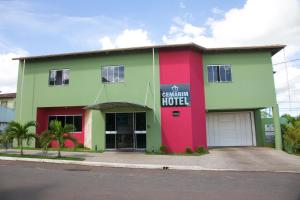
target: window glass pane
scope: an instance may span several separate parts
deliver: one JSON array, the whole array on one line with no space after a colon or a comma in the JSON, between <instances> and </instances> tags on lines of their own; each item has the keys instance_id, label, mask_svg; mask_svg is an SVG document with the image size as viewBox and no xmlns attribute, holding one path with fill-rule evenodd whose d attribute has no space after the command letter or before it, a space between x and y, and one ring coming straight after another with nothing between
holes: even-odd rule
<instances>
[{"instance_id":1,"label":"window glass pane","mask_svg":"<svg viewBox=\"0 0 300 200\"><path fill-rule=\"evenodd\" d=\"M119 82L123 82L124 80L124 66L119 66Z\"/></svg>"},{"instance_id":2,"label":"window glass pane","mask_svg":"<svg viewBox=\"0 0 300 200\"><path fill-rule=\"evenodd\" d=\"M65 69L64 71L63 69L63 84L67 85L68 83L69 85L69 69Z\"/></svg>"},{"instance_id":3,"label":"window glass pane","mask_svg":"<svg viewBox=\"0 0 300 200\"><path fill-rule=\"evenodd\" d=\"M219 66L213 66L213 78L214 82L219 82L220 81L219 72Z\"/></svg>"},{"instance_id":4,"label":"window glass pane","mask_svg":"<svg viewBox=\"0 0 300 200\"><path fill-rule=\"evenodd\" d=\"M63 128L65 124L65 116L57 116L57 120L61 122L62 126Z\"/></svg>"},{"instance_id":5,"label":"window glass pane","mask_svg":"<svg viewBox=\"0 0 300 200\"><path fill-rule=\"evenodd\" d=\"M144 148L142 149L146 148L146 134L137 134L136 136L137 148Z\"/></svg>"},{"instance_id":6,"label":"window glass pane","mask_svg":"<svg viewBox=\"0 0 300 200\"><path fill-rule=\"evenodd\" d=\"M55 81L56 71L54 70L50 70L49 75L49 85L54 85Z\"/></svg>"},{"instance_id":7,"label":"window glass pane","mask_svg":"<svg viewBox=\"0 0 300 200\"><path fill-rule=\"evenodd\" d=\"M49 116L48 119L48 130L49 128L50 122L56 120L56 116Z\"/></svg>"},{"instance_id":8,"label":"window glass pane","mask_svg":"<svg viewBox=\"0 0 300 200\"><path fill-rule=\"evenodd\" d=\"M101 68L102 82L104 83L108 82L108 74L107 76L108 71L108 67L103 67Z\"/></svg>"},{"instance_id":9,"label":"window glass pane","mask_svg":"<svg viewBox=\"0 0 300 200\"><path fill-rule=\"evenodd\" d=\"M106 131L116 131L115 124L115 113L107 113L106 116Z\"/></svg>"},{"instance_id":10,"label":"window glass pane","mask_svg":"<svg viewBox=\"0 0 300 200\"><path fill-rule=\"evenodd\" d=\"M58 70L60 71L56 71L55 84L56 85L62 85L62 70Z\"/></svg>"},{"instance_id":11,"label":"window glass pane","mask_svg":"<svg viewBox=\"0 0 300 200\"><path fill-rule=\"evenodd\" d=\"M213 70L213 66L208 66L208 82L214 82L214 75Z\"/></svg>"},{"instance_id":12,"label":"window glass pane","mask_svg":"<svg viewBox=\"0 0 300 200\"><path fill-rule=\"evenodd\" d=\"M218 66L208 66L208 81L211 82L217 82L219 81L219 77Z\"/></svg>"},{"instance_id":13,"label":"window glass pane","mask_svg":"<svg viewBox=\"0 0 300 200\"><path fill-rule=\"evenodd\" d=\"M71 116L66 116L66 124L74 125L73 124L73 118L75 117ZM74 130L73 129L73 131L74 131Z\"/></svg>"},{"instance_id":14,"label":"window glass pane","mask_svg":"<svg viewBox=\"0 0 300 200\"><path fill-rule=\"evenodd\" d=\"M116 135L114 134L106 134L106 148L110 149L114 149L115 148L115 144L117 143L115 143Z\"/></svg>"},{"instance_id":15,"label":"window glass pane","mask_svg":"<svg viewBox=\"0 0 300 200\"><path fill-rule=\"evenodd\" d=\"M114 69L114 82L119 82L119 67L113 67Z\"/></svg>"},{"instance_id":16,"label":"window glass pane","mask_svg":"<svg viewBox=\"0 0 300 200\"><path fill-rule=\"evenodd\" d=\"M226 75L225 70L225 66L220 66L219 70L221 71L219 71L220 75L220 81L226 81L226 77L225 73Z\"/></svg>"},{"instance_id":17,"label":"window glass pane","mask_svg":"<svg viewBox=\"0 0 300 200\"><path fill-rule=\"evenodd\" d=\"M226 81L232 81L231 70L231 66L227 66L225 67L226 71L225 77L226 75Z\"/></svg>"},{"instance_id":18,"label":"window glass pane","mask_svg":"<svg viewBox=\"0 0 300 200\"><path fill-rule=\"evenodd\" d=\"M108 82L113 82L114 80L114 68L112 67L108 67Z\"/></svg>"},{"instance_id":19,"label":"window glass pane","mask_svg":"<svg viewBox=\"0 0 300 200\"><path fill-rule=\"evenodd\" d=\"M135 114L136 116L136 130L141 131L145 131L146 129L146 113L137 113Z\"/></svg>"},{"instance_id":20,"label":"window glass pane","mask_svg":"<svg viewBox=\"0 0 300 200\"><path fill-rule=\"evenodd\" d=\"M116 120L117 128L116 126L117 134L131 134L133 130L133 113L117 113L116 116Z\"/></svg>"},{"instance_id":21,"label":"window glass pane","mask_svg":"<svg viewBox=\"0 0 300 200\"><path fill-rule=\"evenodd\" d=\"M74 123L75 131L78 132L82 131L82 116L74 116Z\"/></svg>"}]
</instances>

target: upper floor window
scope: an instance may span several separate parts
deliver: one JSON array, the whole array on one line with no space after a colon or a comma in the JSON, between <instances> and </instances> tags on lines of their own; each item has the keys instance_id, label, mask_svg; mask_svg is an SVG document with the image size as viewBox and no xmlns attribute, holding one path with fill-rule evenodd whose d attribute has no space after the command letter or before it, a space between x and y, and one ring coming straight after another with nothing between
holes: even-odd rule
<instances>
[{"instance_id":1,"label":"upper floor window","mask_svg":"<svg viewBox=\"0 0 300 200\"><path fill-rule=\"evenodd\" d=\"M49 85L68 85L69 83L69 71L71 70L67 69L63 69L61 70L50 70L49 73Z\"/></svg>"},{"instance_id":2,"label":"upper floor window","mask_svg":"<svg viewBox=\"0 0 300 200\"><path fill-rule=\"evenodd\" d=\"M232 80L231 70L231 66L229 65L208 65L207 70L208 68L208 81L211 82L231 82Z\"/></svg>"},{"instance_id":3,"label":"upper floor window","mask_svg":"<svg viewBox=\"0 0 300 200\"><path fill-rule=\"evenodd\" d=\"M111 83L124 82L124 66L120 65L118 66L103 66L101 69L102 82L105 83Z\"/></svg>"}]
</instances>

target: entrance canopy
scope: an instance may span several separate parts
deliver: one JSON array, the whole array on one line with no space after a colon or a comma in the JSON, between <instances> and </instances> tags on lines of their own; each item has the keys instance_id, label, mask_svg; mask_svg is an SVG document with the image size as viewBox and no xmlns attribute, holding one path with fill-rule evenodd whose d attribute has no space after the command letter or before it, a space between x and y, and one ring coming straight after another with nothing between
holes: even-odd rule
<instances>
[{"instance_id":1,"label":"entrance canopy","mask_svg":"<svg viewBox=\"0 0 300 200\"><path fill-rule=\"evenodd\" d=\"M133 103L127 102L104 102L106 103L101 103L87 106L87 107L84 108L87 109L102 110L106 110L116 108L126 108L131 107L136 108L140 108L144 109L151 110L151 108L147 106Z\"/></svg>"}]
</instances>

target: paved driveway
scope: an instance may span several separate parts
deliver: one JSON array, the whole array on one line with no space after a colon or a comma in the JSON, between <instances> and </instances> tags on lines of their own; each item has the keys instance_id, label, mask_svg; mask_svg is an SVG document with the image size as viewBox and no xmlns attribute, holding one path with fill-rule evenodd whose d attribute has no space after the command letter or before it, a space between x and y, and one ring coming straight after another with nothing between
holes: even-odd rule
<instances>
[{"instance_id":1,"label":"paved driveway","mask_svg":"<svg viewBox=\"0 0 300 200\"><path fill-rule=\"evenodd\" d=\"M146 155L145 153L119 152L92 153L72 152L63 152L63 155L75 156L80 157L85 157L86 161L113 163L138 164L153 164L169 166L175 165L178 166L199 166L204 169L217 169L230 170L253 171L287 171L300 172L300 156L291 155L281 151L270 148L252 147L243 147L238 148L223 148L211 149L209 154L201 156L186 156L164 155ZM40 154L40 151L25 151L29 154ZM50 152L49 155L55 155L57 152ZM11 150L8 152L15 152L15 150Z\"/></svg>"}]
</instances>

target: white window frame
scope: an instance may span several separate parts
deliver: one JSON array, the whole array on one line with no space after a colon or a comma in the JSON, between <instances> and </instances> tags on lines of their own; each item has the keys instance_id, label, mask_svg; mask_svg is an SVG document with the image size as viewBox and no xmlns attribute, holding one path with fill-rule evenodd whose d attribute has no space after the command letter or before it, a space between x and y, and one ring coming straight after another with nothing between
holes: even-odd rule
<instances>
[{"instance_id":1,"label":"white window frame","mask_svg":"<svg viewBox=\"0 0 300 200\"><path fill-rule=\"evenodd\" d=\"M231 83L232 81L232 68L230 64L215 64L211 65L207 65L207 81L210 83ZM217 78L218 80L209 81L209 68L212 67L218 67L218 74ZM224 67L225 73L225 79L227 79L226 74L227 70L229 69L227 69L229 66L231 76L231 80L224 80L226 81L221 80L221 73L219 72L221 72L220 68L223 67ZM212 70L213 74L213 78L214 76L214 70Z\"/></svg>"},{"instance_id":2,"label":"white window frame","mask_svg":"<svg viewBox=\"0 0 300 200\"><path fill-rule=\"evenodd\" d=\"M64 68L62 69L51 69L49 70L48 85L51 86L66 86L70 84L70 69L68 68ZM53 71L57 72L58 71L62 71L62 84L55 84L56 80L56 77L54 77L54 84L52 85L50 85L50 80L51 72ZM65 72L68 71L69 75L68 80L68 84L65 84L64 81L64 72Z\"/></svg>"},{"instance_id":3,"label":"white window frame","mask_svg":"<svg viewBox=\"0 0 300 200\"><path fill-rule=\"evenodd\" d=\"M124 65L108 65L104 66L101 66L101 71L100 69L101 77L101 82L105 84L116 83L121 83L125 82L125 69ZM112 81L110 81L104 82L102 79L102 72L104 68L106 75L108 81L109 69L113 69L112 77ZM123 78L124 79L120 80L120 68L123 67L124 71ZM119 77L115 77L115 70L117 67L118 72L117 75Z\"/></svg>"}]
</instances>

